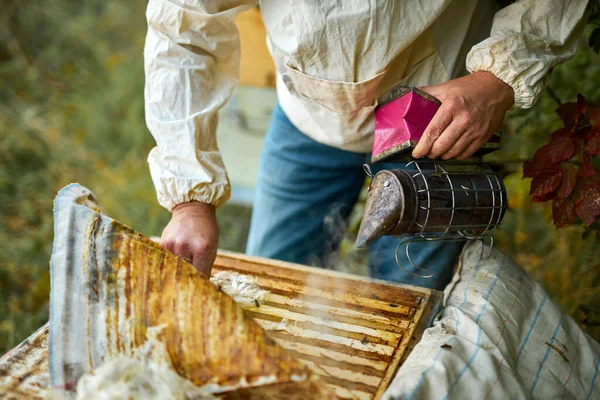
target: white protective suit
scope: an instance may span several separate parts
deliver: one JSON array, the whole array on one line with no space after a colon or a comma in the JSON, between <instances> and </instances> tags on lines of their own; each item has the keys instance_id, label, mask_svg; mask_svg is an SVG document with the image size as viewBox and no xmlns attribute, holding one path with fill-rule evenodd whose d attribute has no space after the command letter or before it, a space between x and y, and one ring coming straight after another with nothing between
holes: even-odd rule
<instances>
[{"instance_id":1,"label":"white protective suit","mask_svg":"<svg viewBox=\"0 0 600 400\"><path fill-rule=\"evenodd\" d=\"M526 108L533 104L543 89L551 68L573 56L584 22L587 0L520 0L500 10L495 1L460 0L262 0L260 5L268 36L268 45L277 67L277 91L280 105L290 120L300 131L319 142L350 151L369 153L372 145L373 111L379 97L398 84L417 86L437 84L477 70L489 71L512 87L515 95L515 107ZM240 52L239 36L234 21L236 14L259 4L251 0L150 0L147 11L148 31L144 53L146 77L146 122L158 145L149 154L148 161L160 204L170 210L180 203L196 201L220 206L229 198L229 183L215 137L219 109L226 103L238 81Z\"/></svg>"}]
</instances>

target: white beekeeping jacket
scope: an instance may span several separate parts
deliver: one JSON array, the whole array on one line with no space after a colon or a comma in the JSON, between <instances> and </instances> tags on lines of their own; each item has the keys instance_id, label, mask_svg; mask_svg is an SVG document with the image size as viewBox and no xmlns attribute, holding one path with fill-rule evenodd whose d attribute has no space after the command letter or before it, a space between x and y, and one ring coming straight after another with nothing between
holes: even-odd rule
<instances>
[{"instance_id":1,"label":"white beekeeping jacket","mask_svg":"<svg viewBox=\"0 0 600 400\"><path fill-rule=\"evenodd\" d=\"M293 0L263 0L260 5L268 36L268 45L277 67L277 91L280 105L290 120L300 131L319 142L350 151L369 153L372 145L373 113L378 97L400 84L418 86L438 84L467 73L480 70L489 71L512 87L515 95L515 107L526 108L531 106L544 88L550 70L573 55L583 26L587 0L521 0L499 11L495 1L459 0ZM233 20L238 13L257 5L259 1L243 0L150 0L147 11L148 31L144 52L146 80L145 94L147 124L158 145L149 154L148 161L160 204L170 210L180 203L198 201L219 206L229 198L229 183L215 137L219 109L226 103L238 81L240 52L239 35Z\"/></svg>"}]
</instances>

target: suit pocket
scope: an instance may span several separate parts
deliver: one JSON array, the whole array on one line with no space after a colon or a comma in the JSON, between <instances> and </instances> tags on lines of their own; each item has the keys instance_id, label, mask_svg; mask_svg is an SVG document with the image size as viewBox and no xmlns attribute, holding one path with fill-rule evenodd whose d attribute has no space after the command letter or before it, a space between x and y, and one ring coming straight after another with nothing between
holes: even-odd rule
<instances>
[{"instance_id":1,"label":"suit pocket","mask_svg":"<svg viewBox=\"0 0 600 400\"><path fill-rule=\"evenodd\" d=\"M385 70L366 80L358 82L335 81L327 80L309 75L302 72L288 63L286 67L287 74L283 74L283 80L290 91L310 102L315 103L333 112L340 114L352 114L364 108L374 108L377 103L377 90L380 83L384 77L387 71Z\"/></svg>"}]
</instances>

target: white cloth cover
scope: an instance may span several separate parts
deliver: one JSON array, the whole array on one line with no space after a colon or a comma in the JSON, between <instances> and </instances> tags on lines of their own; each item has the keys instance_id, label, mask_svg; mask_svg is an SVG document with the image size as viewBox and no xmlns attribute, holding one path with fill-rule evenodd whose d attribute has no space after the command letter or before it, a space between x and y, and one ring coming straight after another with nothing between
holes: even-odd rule
<instances>
[{"instance_id":1,"label":"white cloth cover","mask_svg":"<svg viewBox=\"0 0 600 400\"><path fill-rule=\"evenodd\" d=\"M431 328L426 330L422 339L404 363L383 397L385 399L517 399L600 399L600 380L598 376L600 364L600 345L581 330L575 321L564 314L539 283L535 282L523 268L497 250L493 251L491 257L480 260L481 246L476 242L466 246L461 257L458 272L445 291L441 310Z\"/></svg>"}]
</instances>

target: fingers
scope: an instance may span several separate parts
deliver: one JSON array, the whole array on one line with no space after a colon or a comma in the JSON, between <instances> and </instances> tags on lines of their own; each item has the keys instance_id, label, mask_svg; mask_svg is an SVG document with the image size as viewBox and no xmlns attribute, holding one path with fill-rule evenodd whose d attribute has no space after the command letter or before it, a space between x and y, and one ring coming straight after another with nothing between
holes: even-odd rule
<instances>
[{"instance_id":1,"label":"fingers","mask_svg":"<svg viewBox=\"0 0 600 400\"><path fill-rule=\"evenodd\" d=\"M171 219L163 231L161 241L161 246L189 262L201 272L207 275L209 275L217 253L219 233L218 223L216 219L215 210L214 206L197 202L190 202L181 204L174 208Z\"/></svg>"},{"instance_id":2,"label":"fingers","mask_svg":"<svg viewBox=\"0 0 600 400\"><path fill-rule=\"evenodd\" d=\"M213 265L216 258L216 250L206 248L196 252L193 257L192 262L195 268L207 276L209 276Z\"/></svg>"},{"instance_id":3,"label":"fingers","mask_svg":"<svg viewBox=\"0 0 600 400\"><path fill-rule=\"evenodd\" d=\"M188 241L179 241L176 239L167 239L161 239L161 246L188 262L205 275L210 276L210 272L216 258L216 250L199 241L192 243Z\"/></svg>"},{"instance_id":4,"label":"fingers","mask_svg":"<svg viewBox=\"0 0 600 400\"><path fill-rule=\"evenodd\" d=\"M420 158L428 155L432 149L435 142L442 134L450 124L452 120L452 114L447 111L446 107L442 104L427 127L417 145L411 154L415 158Z\"/></svg>"},{"instance_id":5,"label":"fingers","mask_svg":"<svg viewBox=\"0 0 600 400\"><path fill-rule=\"evenodd\" d=\"M424 134L412 153L414 158L428 157L433 158L441 157L445 160L454 158L462 160L472 156L490 137L489 132L493 131L499 127L508 109L515 99L510 87L491 74L483 72L477 72L464 77L448 81L442 84L422 88L422 90L439 99L442 104L425 130Z\"/></svg>"},{"instance_id":6,"label":"fingers","mask_svg":"<svg viewBox=\"0 0 600 400\"><path fill-rule=\"evenodd\" d=\"M160 242L160 245L174 254L190 262L191 264L193 257L193 253L189 245L186 241L181 241L174 238L164 237L164 235Z\"/></svg>"},{"instance_id":7,"label":"fingers","mask_svg":"<svg viewBox=\"0 0 600 400\"><path fill-rule=\"evenodd\" d=\"M164 233L163 234L159 242L160 246L169 251L175 254L177 254L175 248L175 242L167 237Z\"/></svg>"},{"instance_id":8,"label":"fingers","mask_svg":"<svg viewBox=\"0 0 600 400\"><path fill-rule=\"evenodd\" d=\"M442 154L441 159L448 160L453 159L462 154L471 144L475 140L469 132L467 132L460 137L449 150Z\"/></svg>"},{"instance_id":9,"label":"fingers","mask_svg":"<svg viewBox=\"0 0 600 400\"><path fill-rule=\"evenodd\" d=\"M470 157L479 149L485 144L485 142L480 140L475 140L467 147L468 148L456 157L459 160L463 160Z\"/></svg>"},{"instance_id":10,"label":"fingers","mask_svg":"<svg viewBox=\"0 0 600 400\"><path fill-rule=\"evenodd\" d=\"M441 135L434 143L427 157L434 159L443 155L455 146L459 140L464 138L465 129L464 125L460 123L455 120L454 119Z\"/></svg>"},{"instance_id":11,"label":"fingers","mask_svg":"<svg viewBox=\"0 0 600 400\"><path fill-rule=\"evenodd\" d=\"M420 90L436 98L443 96L444 92L444 84L440 84L442 85L427 86L419 87Z\"/></svg>"}]
</instances>

